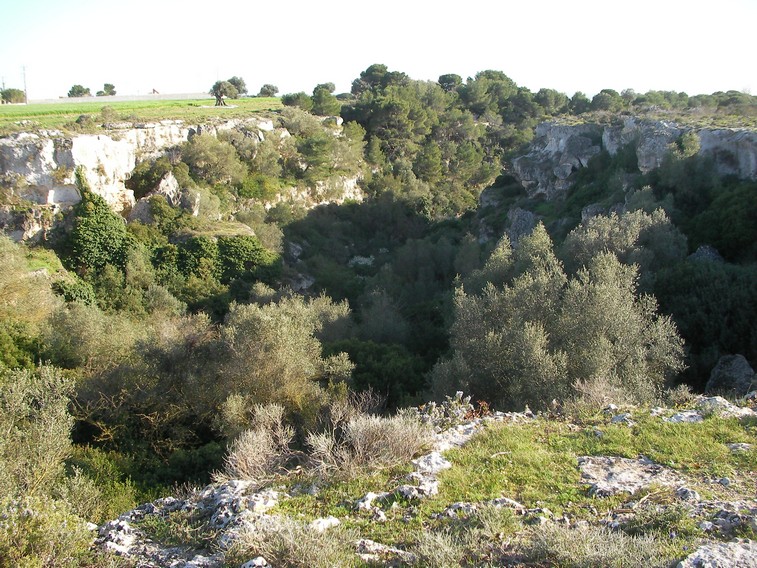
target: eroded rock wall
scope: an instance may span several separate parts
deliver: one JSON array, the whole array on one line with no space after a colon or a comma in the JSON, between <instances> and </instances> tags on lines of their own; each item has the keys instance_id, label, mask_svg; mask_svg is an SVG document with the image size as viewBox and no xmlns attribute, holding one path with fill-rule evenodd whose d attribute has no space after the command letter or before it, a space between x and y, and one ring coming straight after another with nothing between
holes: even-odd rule
<instances>
[{"instance_id":1,"label":"eroded rock wall","mask_svg":"<svg viewBox=\"0 0 757 568\"><path fill-rule=\"evenodd\" d=\"M117 212L134 206L134 193L124 185L138 160L158 156L167 149L183 143L193 134L208 133L215 135L218 131L240 128L250 131L262 140L265 132L274 131L271 119L254 118L231 121L218 125L187 125L180 121L167 121L124 128L116 125L100 134L86 134L67 136L59 131L42 131L38 133L21 133L0 139L0 177L7 186L13 187L17 196L37 204L64 207L77 203L81 198L75 184L74 170L80 168L93 191L102 196Z\"/></svg>"},{"instance_id":2,"label":"eroded rock wall","mask_svg":"<svg viewBox=\"0 0 757 568\"><path fill-rule=\"evenodd\" d=\"M572 173L587 165L589 160L605 149L612 156L629 144L634 145L640 173L646 173L660 166L671 145L687 132L693 131L697 134L700 144L699 156L712 158L716 171L721 175L735 175L743 179L757 179L757 132L752 130L728 129L695 129L668 122L626 117L622 122L609 125L586 124L576 125L564 125L553 123L544 123L537 127L534 140L528 153L513 160L513 171L531 197L541 195L548 199L557 199L564 197L573 182Z\"/></svg>"}]
</instances>

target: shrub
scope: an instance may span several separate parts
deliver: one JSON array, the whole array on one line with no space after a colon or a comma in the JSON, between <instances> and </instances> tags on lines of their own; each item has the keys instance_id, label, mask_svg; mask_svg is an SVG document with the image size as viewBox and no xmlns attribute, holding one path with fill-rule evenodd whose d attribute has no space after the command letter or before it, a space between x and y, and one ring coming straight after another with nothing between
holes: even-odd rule
<instances>
[{"instance_id":1,"label":"shrub","mask_svg":"<svg viewBox=\"0 0 757 568\"><path fill-rule=\"evenodd\" d=\"M275 521L254 526L246 525L235 540L226 555L227 562L237 565L255 556L263 556L271 565L283 568L331 568L337 566L345 568L363 566L355 552L354 543L358 538L357 534L350 530L337 527L321 532L309 526L288 518L280 518Z\"/></svg>"},{"instance_id":2,"label":"shrub","mask_svg":"<svg viewBox=\"0 0 757 568\"><path fill-rule=\"evenodd\" d=\"M168 158L164 156L154 161L143 161L137 164L130 177L125 183L126 187L133 190L136 199L140 199L150 192L156 189L158 185L167 174L172 171L172 167Z\"/></svg>"},{"instance_id":3,"label":"shrub","mask_svg":"<svg viewBox=\"0 0 757 568\"><path fill-rule=\"evenodd\" d=\"M73 229L68 237L67 248L63 257L67 262L68 266L84 277L99 272L108 264L121 268L125 265L131 237L127 234L125 221L112 210L102 197L88 190L81 170L76 171L83 200L73 208Z\"/></svg>"},{"instance_id":4,"label":"shrub","mask_svg":"<svg viewBox=\"0 0 757 568\"><path fill-rule=\"evenodd\" d=\"M219 237L217 242L218 254L218 259L221 269L221 282L226 283L236 278L254 276L273 275L275 265L279 256L263 248L258 239L254 236L238 235L237 236Z\"/></svg>"},{"instance_id":5,"label":"shrub","mask_svg":"<svg viewBox=\"0 0 757 568\"><path fill-rule=\"evenodd\" d=\"M298 92L296 93L292 93L284 94L281 98L282 104L289 107L297 107L305 111L310 111L313 107L313 100L306 92Z\"/></svg>"},{"instance_id":6,"label":"shrub","mask_svg":"<svg viewBox=\"0 0 757 568\"><path fill-rule=\"evenodd\" d=\"M359 415L349 420L346 424L335 431L308 434L307 444L311 450L310 456L313 467L323 472L338 471L349 474L362 470L390 468L407 462L431 441L431 429L417 418L409 415L399 415L388 418L366 415Z\"/></svg>"},{"instance_id":7,"label":"shrub","mask_svg":"<svg viewBox=\"0 0 757 568\"><path fill-rule=\"evenodd\" d=\"M240 197L251 199L255 199L263 201L270 201L277 195L280 188L280 181L276 178L267 176L261 173L254 173L246 177L238 188L238 193Z\"/></svg>"},{"instance_id":8,"label":"shrub","mask_svg":"<svg viewBox=\"0 0 757 568\"><path fill-rule=\"evenodd\" d=\"M133 508L138 504L136 487L126 476L119 461L119 456L96 448L85 446L74 446L72 456L67 460L68 476L57 492L57 496L69 503L72 509L78 516L96 524L100 524L115 518L122 513Z\"/></svg>"},{"instance_id":9,"label":"shrub","mask_svg":"<svg viewBox=\"0 0 757 568\"><path fill-rule=\"evenodd\" d=\"M9 371L0 374L0 475L0 494L7 496L44 494L58 481L63 473L63 462L72 448L69 436L74 420L68 413L69 396L73 389L72 381L64 376L60 370L49 366L43 366L36 372L23 370Z\"/></svg>"},{"instance_id":10,"label":"shrub","mask_svg":"<svg viewBox=\"0 0 757 568\"><path fill-rule=\"evenodd\" d=\"M192 176L209 184L226 183L233 185L240 183L245 177L247 173L246 167L240 160L234 148L230 143L222 141L211 135L196 135L182 147L182 159L189 167Z\"/></svg>"},{"instance_id":11,"label":"shrub","mask_svg":"<svg viewBox=\"0 0 757 568\"><path fill-rule=\"evenodd\" d=\"M554 524L547 524L531 531L526 540L520 547L530 562L547 562L551 565L561 566L566 568L621 567L628 566L630 560L635 565L654 567L664 567L670 564L671 558L664 558L661 544L653 538L645 536L633 537L622 533L612 532L606 529L587 526L573 529Z\"/></svg>"},{"instance_id":12,"label":"shrub","mask_svg":"<svg viewBox=\"0 0 757 568\"><path fill-rule=\"evenodd\" d=\"M42 497L29 497L18 499L4 497L0 502L0 568L39 568L51 566L72 568L87 564L90 554L89 550L94 535L88 530L84 521L72 514L65 503Z\"/></svg>"},{"instance_id":13,"label":"shrub","mask_svg":"<svg viewBox=\"0 0 757 568\"><path fill-rule=\"evenodd\" d=\"M575 395L580 381L590 382L601 379L622 390L634 401L651 401L671 375L682 368L682 343L670 318L658 316L656 303L652 297L636 294L636 268L623 265L609 252L594 257L587 268L579 270L574 278L568 279L553 252L549 238L541 225L528 237L524 237L511 256L499 254L495 262L505 264L492 272L499 278L505 275L506 284L500 288L488 283L481 295L470 295L458 288L455 299L455 319L451 331L452 357L437 364L433 372L434 391L438 394L448 389L469 391L474 397L519 410L525 404L546 407L553 399L564 400ZM486 266L481 274L489 272Z\"/></svg>"},{"instance_id":14,"label":"shrub","mask_svg":"<svg viewBox=\"0 0 757 568\"><path fill-rule=\"evenodd\" d=\"M250 429L245 430L233 441L225 460L223 474L218 474L217 479L242 479L261 484L275 474L292 459L293 453L288 447L294 436L294 430L284 423L284 407L277 404L270 404L265 406L257 405L252 408ZM243 410L238 407L239 403L248 401L238 396L227 400L225 407L225 420L227 429L239 427L239 423L244 421ZM232 417L231 412L237 415Z\"/></svg>"}]
</instances>

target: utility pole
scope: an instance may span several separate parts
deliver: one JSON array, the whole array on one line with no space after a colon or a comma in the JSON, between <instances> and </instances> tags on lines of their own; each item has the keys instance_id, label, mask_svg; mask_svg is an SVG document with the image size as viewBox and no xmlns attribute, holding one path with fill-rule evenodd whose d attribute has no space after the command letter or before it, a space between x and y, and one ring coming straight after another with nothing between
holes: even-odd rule
<instances>
[{"instance_id":1,"label":"utility pole","mask_svg":"<svg viewBox=\"0 0 757 568\"><path fill-rule=\"evenodd\" d=\"M26 70L25 66L23 66L23 70L24 90L24 104L28 104L27 84L26 79Z\"/></svg>"}]
</instances>

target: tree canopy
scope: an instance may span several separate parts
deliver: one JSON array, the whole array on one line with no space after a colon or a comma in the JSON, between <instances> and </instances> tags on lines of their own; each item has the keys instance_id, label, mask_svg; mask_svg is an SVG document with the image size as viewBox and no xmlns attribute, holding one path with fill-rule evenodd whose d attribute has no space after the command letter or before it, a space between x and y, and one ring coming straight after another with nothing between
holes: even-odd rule
<instances>
[{"instance_id":1,"label":"tree canopy","mask_svg":"<svg viewBox=\"0 0 757 568\"><path fill-rule=\"evenodd\" d=\"M67 96L71 98L76 97L86 97L91 96L91 92L89 88L86 88L78 84L74 84L68 92Z\"/></svg>"}]
</instances>

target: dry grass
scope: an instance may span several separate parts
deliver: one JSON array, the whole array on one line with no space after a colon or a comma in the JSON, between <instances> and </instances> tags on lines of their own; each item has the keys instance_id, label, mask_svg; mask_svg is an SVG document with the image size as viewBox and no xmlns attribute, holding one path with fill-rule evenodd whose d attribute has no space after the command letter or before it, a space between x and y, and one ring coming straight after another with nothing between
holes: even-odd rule
<instances>
[{"instance_id":1,"label":"dry grass","mask_svg":"<svg viewBox=\"0 0 757 568\"><path fill-rule=\"evenodd\" d=\"M355 542L358 538L357 534L337 526L322 533L305 524L286 518L280 518L273 522L261 523L242 531L226 555L226 562L228 566L237 565L257 556L262 556L273 566L280 568L325 568L342 567L346 568L362 565L355 551Z\"/></svg>"},{"instance_id":2,"label":"dry grass","mask_svg":"<svg viewBox=\"0 0 757 568\"><path fill-rule=\"evenodd\" d=\"M312 467L322 473L344 472L348 474L368 469L377 469L388 468L406 463L431 441L431 429L415 417L400 415L387 418L362 414L353 417L343 426L331 431L320 433L312 433L308 436L307 443L311 450L310 456Z\"/></svg>"},{"instance_id":3,"label":"dry grass","mask_svg":"<svg viewBox=\"0 0 757 568\"><path fill-rule=\"evenodd\" d=\"M294 436L294 429L284 423L284 408L276 403L264 406L259 405L253 408L252 428L242 432L232 443L225 460L224 471L215 475L216 481L223 481L229 479L239 479L252 481L259 485L264 483L280 472L295 455L289 446Z\"/></svg>"}]
</instances>

